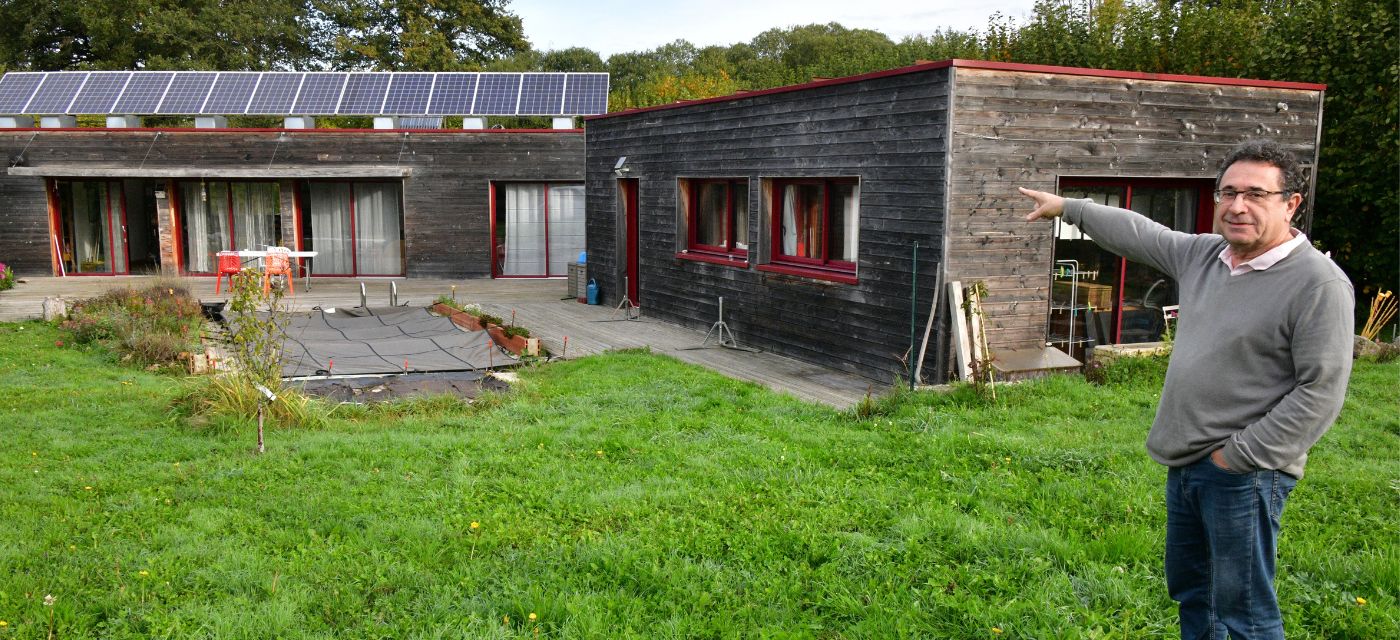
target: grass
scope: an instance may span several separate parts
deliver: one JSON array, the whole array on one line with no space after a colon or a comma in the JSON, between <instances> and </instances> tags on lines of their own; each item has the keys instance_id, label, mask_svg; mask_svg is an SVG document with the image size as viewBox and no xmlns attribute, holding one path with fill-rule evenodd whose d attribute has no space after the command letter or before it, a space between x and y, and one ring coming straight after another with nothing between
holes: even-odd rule
<instances>
[{"instance_id":1,"label":"grass","mask_svg":"<svg viewBox=\"0 0 1400 640\"><path fill-rule=\"evenodd\" d=\"M1177 635L1161 572L1164 472L1142 450L1160 383L1160 366L1116 372L1102 388L1068 378L1000 388L1001 404L988 406L967 389L946 395L902 394L873 404L866 419L813 406L650 353L628 351L524 370L518 390L471 405L445 398L335 412L323 427L270 430L267 455L254 456L251 428L198 429L165 410L179 391L167 378L121 367L97 349L53 346L59 333L39 323L0 326L0 556L0 638L46 638L50 612L59 637L691 638L696 637L853 638L1169 638ZM1317 447L1284 516L1279 587L1291 638L1394 637L1400 610L1400 471L1400 406L1395 389L1397 366L1358 362L1344 416Z\"/></svg>"}]
</instances>

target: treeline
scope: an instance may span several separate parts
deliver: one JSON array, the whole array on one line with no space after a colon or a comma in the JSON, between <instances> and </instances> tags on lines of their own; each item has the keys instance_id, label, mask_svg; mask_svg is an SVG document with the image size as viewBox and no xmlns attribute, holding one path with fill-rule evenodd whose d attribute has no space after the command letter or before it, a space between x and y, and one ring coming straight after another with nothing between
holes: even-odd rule
<instances>
[{"instance_id":1,"label":"treeline","mask_svg":"<svg viewBox=\"0 0 1400 640\"><path fill-rule=\"evenodd\" d=\"M1397 132L1400 46L1395 2L1365 0L1041 0L1027 23L993 15L986 28L967 32L930 27L928 35L894 41L879 32L828 24L771 29L742 44L700 47L681 40L650 50L608 56L583 48L540 52L530 48L521 20L508 10L508 0L147 0L0 0L0 67L7 69L445 70L605 71L611 74L610 109L617 110L758 89L909 65L921 60L963 58L1152 72L1324 83L1328 85L1313 238L1338 259L1367 300L1376 287L1395 289L1400 286L1400 136ZM587 6L580 5L580 20L587 20Z\"/></svg>"}]
</instances>

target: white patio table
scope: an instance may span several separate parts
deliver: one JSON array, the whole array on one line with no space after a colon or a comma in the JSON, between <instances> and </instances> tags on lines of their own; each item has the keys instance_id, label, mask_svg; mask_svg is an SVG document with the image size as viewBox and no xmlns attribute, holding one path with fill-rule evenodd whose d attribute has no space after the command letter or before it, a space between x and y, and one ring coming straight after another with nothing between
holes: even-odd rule
<instances>
[{"instance_id":1,"label":"white patio table","mask_svg":"<svg viewBox=\"0 0 1400 640\"><path fill-rule=\"evenodd\" d=\"M239 257L246 260L255 258L260 260L268 255L271 252L267 250L240 250L236 252ZM310 291L310 286L309 281L312 274L312 261L297 263L303 266L304 272L304 286L305 290ZM289 258L315 258L319 253L315 251L288 251Z\"/></svg>"}]
</instances>

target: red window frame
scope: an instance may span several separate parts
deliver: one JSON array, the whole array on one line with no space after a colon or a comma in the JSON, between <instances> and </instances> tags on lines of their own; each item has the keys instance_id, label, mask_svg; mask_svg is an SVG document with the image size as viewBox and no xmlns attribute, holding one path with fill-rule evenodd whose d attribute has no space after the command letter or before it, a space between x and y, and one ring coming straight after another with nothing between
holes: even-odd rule
<instances>
[{"instance_id":1,"label":"red window frame","mask_svg":"<svg viewBox=\"0 0 1400 640\"><path fill-rule=\"evenodd\" d=\"M293 241L297 251L306 251L305 243L307 238L305 225L309 225L309 188L312 183L327 184L345 184L349 186L349 217L351 273L316 273L316 278L387 277L402 277L406 275L407 259L406 233L407 228L403 181L392 179L300 179L293 183ZM402 248L400 254L400 271L396 273L377 274L359 272L360 244L357 225L358 214L357 209L356 185L383 184L398 185L400 235L399 240ZM308 258L315 268L314 258ZM297 257L298 266L302 259Z\"/></svg>"},{"instance_id":2,"label":"red window frame","mask_svg":"<svg viewBox=\"0 0 1400 640\"><path fill-rule=\"evenodd\" d=\"M1117 188L1123 190L1123 201L1119 206L1127 210L1132 207L1134 188L1188 188L1197 190L1197 200L1194 233L1212 233L1215 205L1212 198L1213 181L1206 178L1135 178L1113 177L1063 177L1060 182L1057 194L1071 189ZM1110 344L1120 344L1122 336L1124 296L1124 282L1127 278L1127 258L1116 256L1116 276L1110 335L1108 339ZM1059 253L1053 247L1051 253Z\"/></svg>"},{"instance_id":3,"label":"red window frame","mask_svg":"<svg viewBox=\"0 0 1400 640\"><path fill-rule=\"evenodd\" d=\"M770 264L766 270L805 275L853 283L857 265L855 261L831 259L832 195L835 185L849 185L856 188L859 202L859 180L855 178L820 178L816 179L779 179L773 181L771 193ZM822 231L819 257L815 258L782 253L782 229L784 194L787 187L795 185L815 185L821 187L821 219ZM794 214L794 221L800 221L799 217ZM854 214L859 216L859 206Z\"/></svg>"},{"instance_id":4,"label":"red window frame","mask_svg":"<svg viewBox=\"0 0 1400 640\"><path fill-rule=\"evenodd\" d=\"M743 258L747 258L749 252L747 248L739 248L736 241L737 213L740 195L738 187L743 186L743 196L747 205L748 191L748 179L731 179L715 178L713 179L687 179L683 181L689 197L687 211L687 246L690 251ZM701 189L707 185L720 185L724 188L725 209L722 230L723 242L719 245L703 244L697 240L697 231L700 223ZM746 224L744 231L746 237L748 229ZM748 245L747 236L743 244Z\"/></svg>"}]
</instances>

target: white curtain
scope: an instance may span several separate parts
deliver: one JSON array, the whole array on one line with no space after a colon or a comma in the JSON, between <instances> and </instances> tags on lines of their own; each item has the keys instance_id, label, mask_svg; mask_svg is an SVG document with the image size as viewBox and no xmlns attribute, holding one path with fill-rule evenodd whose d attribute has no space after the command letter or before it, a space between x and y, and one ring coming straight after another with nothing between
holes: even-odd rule
<instances>
[{"instance_id":1,"label":"white curtain","mask_svg":"<svg viewBox=\"0 0 1400 640\"><path fill-rule=\"evenodd\" d=\"M279 186L275 183L231 183L232 209L238 249L262 250L269 246L276 246L278 235L277 222L280 209Z\"/></svg>"},{"instance_id":2,"label":"white curtain","mask_svg":"<svg viewBox=\"0 0 1400 640\"><path fill-rule=\"evenodd\" d=\"M356 248L359 273L377 275L399 275L403 273L402 256L402 218L400 204L399 185L392 183L356 183L354 187Z\"/></svg>"},{"instance_id":3,"label":"white curtain","mask_svg":"<svg viewBox=\"0 0 1400 640\"><path fill-rule=\"evenodd\" d=\"M107 212L106 183L71 182L73 226L73 246L75 270L79 272L110 272L113 266L110 257L108 234L110 222Z\"/></svg>"},{"instance_id":4,"label":"white curtain","mask_svg":"<svg viewBox=\"0 0 1400 640\"><path fill-rule=\"evenodd\" d=\"M546 275L545 252L545 235L544 186L539 184L507 184L502 186L505 197L505 243L502 275ZM498 227L497 233L503 231Z\"/></svg>"},{"instance_id":5,"label":"white curtain","mask_svg":"<svg viewBox=\"0 0 1400 640\"><path fill-rule=\"evenodd\" d=\"M583 185L559 185L549 187L549 208L548 244L549 250L549 275L562 276L567 275L568 264L577 260L577 255L585 249L585 189Z\"/></svg>"},{"instance_id":6,"label":"white curtain","mask_svg":"<svg viewBox=\"0 0 1400 640\"><path fill-rule=\"evenodd\" d=\"M747 185L739 184L734 186L734 205L735 209L734 226L731 230L731 234L735 249L742 250L748 250L748 234L749 224L748 209L749 205Z\"/></svg>"},{"instance_id":7,"label":"white curtain","mask_svg":"<svg viewBox=\"0 0 1400 640\"><path fill-rule=\"evenodd\" d=\"M351 188L348 183L332 183L312 182L309 186L309 214L310 226L309 239L310 249L319 253L313 261L316 274L338 274L349 275L354 273L350 227L350 210Z\"/></svg>"},{"instance_id":8,"label":"white curtain","mask_svg":"<svg viewBox=\"0 0 1400 640\"><path fill-rule=\"evenodd\" d=\"M185 238L185 269L190 272L211 273L215 271L214 253L229 249L228 234L227 204L222 183L202 183L184 182L180 184L181 194L181 220Z\"/></svg>"},{"instance_id":9,"label":"white curtain","mask_svg":"<svg viewBox=\"0 0 1400 640\"><path fill-rule=\"evenodd\" d=\"M797 207L797 185L787 185L784 189L781 226L781 255L795 255L797 250L797 227L795 214Z\"/></svg>"},{"instance_id":10,"label":"white curtain","mask_svg":"<svg viewBox=\"0 0 1400 640\"><path fill-rule=\"evenodd\" d=\"M832 198L833 206L841 206L839 216L833 211L834 232L840 232L840 239L833 237L833 245L829 253L829 259L853 262L857 261L858 233L859 235L858 185L838 185Z\"/></svg>"}]
</instances>

